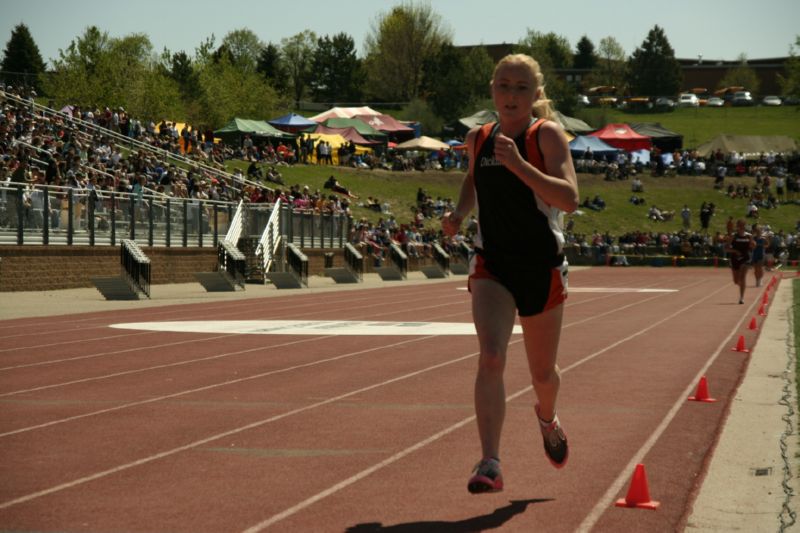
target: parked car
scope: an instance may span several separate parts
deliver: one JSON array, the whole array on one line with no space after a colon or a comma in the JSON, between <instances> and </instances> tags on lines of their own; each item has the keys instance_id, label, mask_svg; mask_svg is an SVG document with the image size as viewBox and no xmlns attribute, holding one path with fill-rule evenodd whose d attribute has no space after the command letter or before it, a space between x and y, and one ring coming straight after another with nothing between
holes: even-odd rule
<instances>
[{"instance_id":1,"label":"parked car","mask_svg":"<svg viewBox=\"0 0 800 533\"><path fill-rule=\"evenodd\" d=\"M710 97L707 102L707 107L723 107L725 104L725 100L719 97Z\"/></svg>"},{"instance_id":2,"label":"parked car","mask_svg":"<svg viewBox=\"0 0 800 533\"><path fill-rule=\"evenodd\" d=\"M732 105L737 106L750 106L755 103L750 92L748 91L738 91L734 93L732 101Z\"/></svg>"},{"instance_id":3,"label":"parked car","mask_svg":"<svg viewBox=\"0 0 800 533\"><path fill-rule=\"evenodd\" d=\"M696 94L690 93L679 94L677 105L679 107L699 107L699 100Z\"/></svg>"},{"instance_id":4,"label":"parked car","mask_svg":"<svg viewBox=\"0 0 800 533\"><path fill-rule=\"evenodd\" d=\"M782 98L782 104L785 105L800 105L800 97L796 96L786 96Z\"/></svg>"},{"instance_id":5,"label":"parked car","mask_svg":"<svg viewBox=\"0 0 800 533\"><path fill-rule=\"evenodd\" d=\"M657 97L654 103L657 108L667 109L671 109L675 107L675 103L672 99L665 97Z\"/></svg>"},{"instance_id":6,"label":"parked car","mask_svg":"<svg viewBox=\"0 0 800 533\"><path fill-rule=\"evenodd\" d=\"M780 106L782 105L782 101L780 97L772 95L768 95L770 96L765 96L762 101L762 104L766 106Z\"/></svg>"}]
</instances>

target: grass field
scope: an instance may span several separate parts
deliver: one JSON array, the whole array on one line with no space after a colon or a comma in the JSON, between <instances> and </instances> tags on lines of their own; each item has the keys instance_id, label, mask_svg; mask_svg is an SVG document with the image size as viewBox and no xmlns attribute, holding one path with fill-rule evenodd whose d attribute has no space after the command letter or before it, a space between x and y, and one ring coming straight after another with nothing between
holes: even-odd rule
<instances>
[{"instance_id":1,"label":"grass field","mask_svg":"<svg viewBox=\"0 0 800 533\"><path fill-rule=\"evenodd\" d=\"M800 106L773 107L753 106L754 107L690 108L676 108L673 112L657 113L627 113L616 109L598 108L589 108L578 111L575 115L598 129L607 123L630 122L659 122L666 128L684 135L684 148L693 148L709 141L719 134L750 135L783 135L791 137L800 142Z\"/></svg>"},{"instance_id":2,"label":"grass field","mask_svg":"<svg viewBox=\"0 0 800 533\"><path fill-rule=\"evenodd\" d=\"M576 233L609 232L615 235L636 230L671 231L680 229L681 222L678 214L685 203L692 211L692 228L699 227L698 209L703 201L713 202L717 207L710 229L723 231L728 217L744 217L746 201L730 199L712 187L712 178L707 176L656 178L644 175L646 206L635 206L628 202L631 195L629 181L606 182L600 175L580 174L579 181L581 199L598 194L607 201L608 207L603 213L590 211L574 216ZM784 107L680 108L668 113L636 114L606 109L584 109L577 115L596 127L607 122L659 122L665 127L684 135L684 147L692 147L705 142L721 133L759 135L787 135L800 141L800 106ZM286 183L303 185L322 190L323 182L332 174L360 198L356 204L370 196L389 203L398 223L410 222L417 191L420 186L430 196L457 199L464 173L455 171L399 172L358 170L340 167L295 165L281 168ZM774 230L793 231L800 217L800 204L785 204L777 209L761 211L761 221L770 224ZM646 219L647 208L653 204L664 210L676 210L674 221L657 223ZM353 216L376 221L379 215L373 211L354 205ZM750 177L730 178L725 183L742 183L752 187L756 180ZM246 169L247 163L233 160L228 166Z\"/></svg>"}]
</instances>

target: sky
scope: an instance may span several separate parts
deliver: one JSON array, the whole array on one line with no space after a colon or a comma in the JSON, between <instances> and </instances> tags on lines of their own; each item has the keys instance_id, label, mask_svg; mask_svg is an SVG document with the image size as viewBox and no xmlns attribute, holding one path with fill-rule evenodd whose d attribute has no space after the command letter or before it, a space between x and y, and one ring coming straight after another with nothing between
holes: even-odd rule
<instances>
[{"instance_id":1,"label":"sky","mask_svg":"<svg viewBox=\"0 0 800 533\"><path fill-rule=\"evenodd\" d=\"M706 60L734 60L744 53L748 59L785 57L800 34L800 0L730 0L711 2L700 0L558 0L547 2L539 0L431 0L429 4L452 34L454 45L515 43L524 38L529 30L545 33L553 32L566 38L573 49L584 34L597 46L604 37L613 36L628 55L643 43L649 30L657 24L662 27L678 58L702 58ZM158 53L166 47L173 53L182 50L193 56L198 45L213 34L217 45L228 32L244 28L250 29L265 43L275 43L308 29L320 36L346 33L354 39L358 55L363 57L363 42L380 16L387 13L402 0L283 0L214 0L74 0L54 2L50 0L0 0L0 40L4 51L14 26L23 22L29 29L45 62L50 62L88 27L94 25L116 38L135 33L145 33Z\"/></svg>"}]
</instances>

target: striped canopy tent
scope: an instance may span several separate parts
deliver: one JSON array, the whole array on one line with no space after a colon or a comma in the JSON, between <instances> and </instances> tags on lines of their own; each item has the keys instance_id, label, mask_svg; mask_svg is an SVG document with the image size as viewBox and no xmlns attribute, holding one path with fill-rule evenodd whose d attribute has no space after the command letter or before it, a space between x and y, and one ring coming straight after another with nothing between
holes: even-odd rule
<instances>
[{"instance_id":1,"label":"striped canopy tent","mask_svg":"<svg viewBox=\"0 0 800 533\"><path fill-rule=\"evenodd\" d=\"M423 136L398 144L396 149L401 150L421 150L430 151L447 150L451 148L449 144L426 136Z\"/></svg>"},{"instance_id":2,"label":"striped canopy tent","mask_svg":"<svg viewBox=\"0 0 800 533\"><path fill-rule=\"evenodd\" d=\"M334 107L324 112L308 118L311 120L318 122L322 122L330 118L351 118L357 115L379 115L380 113L367 106L361 107Z\"/></svg>"},{"instance_id":3,"label":"striped canopy tent","mask_svg":"<svg viewBox=\"0 0 800 533\"><path fill-rule=\"evenodd\" d=\"M364 122L374 129L385 133L395 140L400 139L409 139L414 136L414 129L402 123L390 115L382 114L374 115L355 115L353 118Z\"/></svg>"}]
</instances>

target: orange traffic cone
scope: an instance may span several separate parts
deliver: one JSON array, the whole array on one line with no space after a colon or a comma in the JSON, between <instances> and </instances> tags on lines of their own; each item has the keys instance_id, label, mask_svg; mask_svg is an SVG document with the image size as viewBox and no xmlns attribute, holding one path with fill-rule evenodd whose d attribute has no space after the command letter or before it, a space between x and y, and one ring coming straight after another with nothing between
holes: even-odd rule
<instances>
[{"instance_id":1,"label":"orange traffic cone","mask_svg":"<svg viewBox=\"0 0 800 533\"><path fill-rule=\"evenodd\" d=\"M768 294L766 291L763 295L762 299L762 303L764 304L768 304L769 303L769 299Z\"/></svg>"},{"instance_id":2,"label":"orange traffic cone","mask_svg":"<svg viewBox=\"0 0 800 533\"><path fill-rule=\"evenodd\" d=\"M749 329L752 330L756 330L758 329L757 322L755 317L753 317L750 322L749 325Z\"/></svg>"},{"instance_id":3,"label":"orange traffic cone","mask_svg":"<svg viewBox=\"0 0 800 533\"><path fill-rule=\"evenodd\" d=\"M620 507L640 508L654 510L660 505L660 502L650 500L648 484L644 466L643 464L637 464L625 499L616 500L615 506Z\"/></svg>"},{"instance_id":4,"label":"orange traffic cone","mask_svg":"<svg viewBox=\"0 0 800 533\"><path fill-rule=\"evenodd\" d=\"M751 352L750 351L747 347L746 349L745 343L744 336L740 334L736 347L732 348L732 351L747 353Z\"/></svg>"},{"instance_id":5,"label":"orange traffic cone","mask_svg":"<svg viewBox=\"0 0 800 533\"><path fill-rule=\"evenodd\" d=\"M691 396L687 399L691 401L708 402L716 402L717 400L709 396L706 376L702 376L699 382L694 396Z\"/></svg>"},{"instance_id":6,"label":"orange traffic cone","mask_svg":"<svg viewBox=\"0 0 800 533\"><path fill-rule=\"evenodd\" d=\"M761 316L766 316L765 307L764 309L764 304L762 303L759 308L758 311L758 315Z\"/></svg>"}]
</instances>

